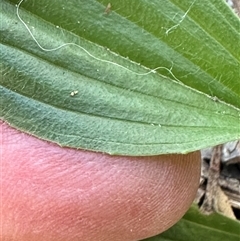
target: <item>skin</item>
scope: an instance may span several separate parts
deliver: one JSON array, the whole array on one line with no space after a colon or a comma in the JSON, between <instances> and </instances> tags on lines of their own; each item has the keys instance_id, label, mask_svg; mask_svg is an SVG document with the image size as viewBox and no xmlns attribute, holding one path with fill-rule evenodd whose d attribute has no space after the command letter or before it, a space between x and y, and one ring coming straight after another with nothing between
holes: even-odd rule
<instances>
[{"instance_id":1,"label":"skin","mask_svg":"<svg viewBox=\"0 0 240 241\"><path fill-rule=\"evenodd\" d=\"M103 241L113 240L118 241L129 241L140 240L160 233L167 229L179 220L191 205L197 191L200 175L200 152L191 153L187 155L167 155L148 157L133 157L111 156L104 154L61 147L20 132L10 127L6 123L0 122L1 188L1 231L2 235L1 240L6 241L88 241L92 240Z\"/></svg>"}]
</instances>

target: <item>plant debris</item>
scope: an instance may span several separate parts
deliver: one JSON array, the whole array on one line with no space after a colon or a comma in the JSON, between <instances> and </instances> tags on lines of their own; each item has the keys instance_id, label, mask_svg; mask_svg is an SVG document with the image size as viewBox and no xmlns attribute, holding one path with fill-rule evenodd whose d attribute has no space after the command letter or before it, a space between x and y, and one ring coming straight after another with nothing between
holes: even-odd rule
<instances>
[{"instance_id":1,"label":"plant debris","mask_svg":"<svg viewBox=\"0 0 240 241\"><path fill-rule=\"evenodd\" d=\"M200 207L200 208L204 213L209 214L213 212L219 212L231 218L240 220L240 144L239 140L234 142L231 142L211 148L205 149L201 151L202 157L202 167L200 184L197 195L195 201Z\"/></svg>"}]
</instances>

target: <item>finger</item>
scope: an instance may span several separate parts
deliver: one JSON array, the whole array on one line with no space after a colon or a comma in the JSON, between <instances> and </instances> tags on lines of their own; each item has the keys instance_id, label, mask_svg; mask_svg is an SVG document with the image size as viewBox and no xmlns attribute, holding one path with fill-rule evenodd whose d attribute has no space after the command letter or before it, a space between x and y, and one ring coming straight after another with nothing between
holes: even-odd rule
<instances>
[{"instance_id":1,"label":"finger","mask_svg":"<svg viewBox=\"0 0 240 241\"><path fill-rule=\"evenodd\" d=\"M166 155L150 157L131 157L111 156L104 154L81 150L76 150L68 148L62 148L56 145L19 132L2 123L1 143L2 157L1 161L2 173L1 189L2 201L2 234L5 240L20 241L51 241L55 240L72 241L104 240L126 241L139 240L162 232L178 221L187 210L193 201L198 185L200 169L200 157L198 152L185 155Z\"/></svg>"}]
</instances>

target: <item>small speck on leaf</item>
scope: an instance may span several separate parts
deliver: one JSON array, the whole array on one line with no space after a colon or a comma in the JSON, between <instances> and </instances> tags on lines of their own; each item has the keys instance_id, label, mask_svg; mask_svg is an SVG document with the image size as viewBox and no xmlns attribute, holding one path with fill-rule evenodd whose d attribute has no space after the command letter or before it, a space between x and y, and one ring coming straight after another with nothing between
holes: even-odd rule
<instances>
[{"instance_id":1,"label":"small speck on leaf","mask_svg":"<svg viewBox=\"0 0 240 241\"><path fill-rule=\"evenodd\" d=\"M78 91L74 90L76 91L72 91L70 94L71 97L72 95L72 97L76 95L77 93L78 95Z\"/></svg>"}]
</instances>

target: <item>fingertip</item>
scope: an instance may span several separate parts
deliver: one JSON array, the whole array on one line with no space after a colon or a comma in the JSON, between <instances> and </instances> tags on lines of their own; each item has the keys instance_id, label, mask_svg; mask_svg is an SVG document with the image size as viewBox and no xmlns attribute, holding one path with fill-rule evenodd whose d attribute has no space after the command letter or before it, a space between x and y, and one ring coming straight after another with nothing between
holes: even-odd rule
<instances>
[{"instance_id":1,"label":"fingertip","mask_svg":"<svg viewBox=\"0 0 240 241\"><path fill-rule=\"evenodd\" d=\"M42 240L46 241L59 240L70 241L81 240L85 241L92 240L104 240L127 241L140 240L164 231L178 221L191 205L198 187L200 171L200 152L191 153L186 155L166 155L150 157L131 157L113 156L97 153L60 147L19 132L4 124L2 147L3 151L2 166L3 217L4 221L2 225L3 234L13 233L11 241L20 240Z\"/></svg>"}]
</instances>

